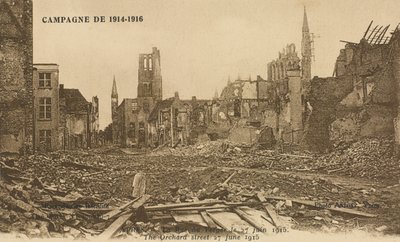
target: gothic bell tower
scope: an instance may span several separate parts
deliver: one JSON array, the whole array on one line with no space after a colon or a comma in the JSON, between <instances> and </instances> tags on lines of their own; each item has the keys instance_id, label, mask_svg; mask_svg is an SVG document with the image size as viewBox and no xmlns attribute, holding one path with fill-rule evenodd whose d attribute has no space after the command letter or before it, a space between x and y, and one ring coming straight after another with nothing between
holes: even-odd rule
<instances>
[{"instance_id":1,"label":"gothic bell tower","mask_svg":"<svg viewBox=\"0 0 400 242\"><path fill-rule=\"evenodd\" d=\"M139 99L146 99L151 100L152 104L162 100L162 80L161 71L160 54L160 50L153 46L152 53L148 54L140 54L139 57L138 82L138 87L137 91Z\"/></svg>"}]
</instances>

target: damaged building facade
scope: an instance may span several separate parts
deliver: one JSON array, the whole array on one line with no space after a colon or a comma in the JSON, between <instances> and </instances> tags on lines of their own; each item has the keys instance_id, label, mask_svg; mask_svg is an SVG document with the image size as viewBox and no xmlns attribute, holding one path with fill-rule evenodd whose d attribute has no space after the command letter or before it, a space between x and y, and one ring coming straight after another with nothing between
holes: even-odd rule
<instances>
[{"instance_id":1,"label":"damaged building facade","mask_svg":"<svg viewBox=\"0 0 400 242\"><path fill-rule=\"evenodd\" d=\"M240 80L239 78L233 82L228 81L228 85L224 89L221 94L220 99L224 113L231 122L230 138L234 141L244 140L239 137L249 137L245 139L247 143L261 142L257 139L262 136L270 140L262 142L273 144L275 140L288 143L299 145L302 141L307 114L310 105L306 98L309 89L311 76L311 58L312 56L311 39L306 11L304 10L303 26L302 31L302 41L301 56L299 58L295 45L291 44L287 45L279 54L278 58L272 61L267 64L267 80L263 80L259 75L256 80Z\"/></svg>"},{"instance_id":2,"label":"damaged building facade","mask_svg":"<svg viewBox=\"0 0 400 242\"><path fill-rule=\"evenodd\" d=\"M33 144L33 117L32 113L33 105L32 66L32 51L33 47L32 38L32 1L14 0L0 0L0 124L0 152L10 152L14 153L31 151Z\"/></svg>"},{"instance_id":3,"label":"damaged building facade","mask_svg":"<svg viewBox=\"0 0 400 242\"><path fill-rule=\"evenodd\" d=\"M113 143L126 147L152 147L169 144L172 145L185 144L189 144L192 136L197 137L198 133L203 133L208 124L212 122L212 106L217 107L217 104L211 100L197 100L195 96L190 100L181 100L178 93L173 97L162 100L162 87L161 64L160 51L154 46L152 52L147 54L140 54L139 58L137 98L124 98L120 104L118 102L118 94L116 81L114 77L111 96L112 118L112 131Z\"/></svg>"},{"instance_id":4,"label":"damaged building facade","mask_svg":"<svg viewBox=\"0 0 400 242\"><path fill-rule=\"evenodd\" d=\"M212 100L180 100L179 95L162 101L162 84L159 51L154 47L152 54L143 54L139 56L138 87L138 96L134 99L126 99L119 106L115 87L112 92L113 122L113 136L118 144L126 146L157 146L167 144L173 146L178 143L187 144L202 134L215 135L220 138L227 138L234 142L253 144L263 138L266 143L273 144L277 141L282 144L288 143L292 146L322 152L327 151L333 144L344 141L351 141L366 137L394 136L398 145L400 141L398 112L399 94L399 39L398 29L388 33L389 27L369 28L359 43L346 42L345 48L341 50L336 62L333 77L324 78L312 77L311 63L313 55L312 46L313 39L310 32L306 10L304 9L302 32L301 52L297 50L295 44L289 44L279 53L278 58L269 62L266 67L266 81L258 75L255 80L239 78L233 81L229 80L222 92Z\"/></svg>"},{"instance_id":5,"label":"damaged building facade","mask_svg":"<svg viewBox=\"0 0 400 242\"><path fill-rule=\"evenodd\" d=\"M306 9L304 9L302 32L301 53L301 57L299 57L294 44L288 44L284 50L279 53L279 58L267 64L267 78L273 82L275 87L275 109L265 111L265 123L273 128L275 138L284 143L288 143L300 145L302 141L308 112L312 109L307 99L310 86L311 75L312 41L308 23Z\"/></svg>"},{"instance_id":6,"label":"damaged building facade","mask_svg":"<svg viewBox=\"0 0 400 242\"><path fill-rule=\"evenodd\" d=\"M125 146L134 146L141 147L149 145L150 143L149 135L150 137L148 119L150 114L157 102L162 101L162 85L161 66L160 51L154 46L151 53L139 55L138 81L137 92L137 98L134 99L130 98L123 99L122 103L118 105L118 96L115 78L114 78L111 98L112 110L112 119L113 143Z\"/></svg>"},{"instance_id":7,"label":"damaged building facade","mask_svg":"<svg viewBox=\"0 0 400 242\"><path fill-rule=\"evenodd\" d=\"M91 103L86 100L78 89L72 89L64 88L64 84L59 84L59 66L56 64L47 63L43 64L33 64L33 87L34 93L33 124L33 147L35 151L43 152L64 149L70 149L89 148L97 145L99 128L98 125L99 120L98 97L93 97Z\"/></svg>"},{"instance_id":8,"label":"damaged building facade","mask_svg":"<svg viewBox=\"0 0 400 242\"><path fill-rule=\"evenodd\" d=\"M83 149L95 147L98 141L95 137L98 137L98 99L94 96L93 100L97 103L88 102L82 94L79 89L65 88L62 83L59 90L60 102L60 113L61 119L60 126L62 130L60 133L60 145L62 149Z\"/></svg>"},{"instance_id":9,"label":"damaged building facade","mask_svg":"<svg viewBox=\"0 0 400 242\"><path fill-rule=\"evenodd\" d=\"M69 125L71 114L70 101L65 99L68 95L59 83L59 72L58 65L50 63L38 64L32 64L32 2L19 0L0 0L0 124L0 152L22 153L39 151L44 152L61 149L79 147L71 144L70 140L71 129ZM93 134L98 132L98 98L96 107L85 101L85 113L88 114L88 106L92 115L85 115L85 127ZM91 143L89 135L85 140L86 144L80 147L89 147Z\"/></svg>"},{"instance_id":10,"label":"damaged building facade","mask_svg":"<svg viewBox=\"0 0 400 242\"><path fill-rule=\"evenodd\" d=\"M157 146L167 144L171 144L172 146L180 144L186 145L189 143L190 127L190 120L189 116L190 114L189 110L190 110L189 106L180 100L178 92L176 92L174 97L163 100L158 102L152 111L148 119L149 123L149 127L150 141L152 146Z\"/></svg>"},{"instance_id":11,"label":"damaged building facade","mask_svg":"<svg viewBox=\"0 0 400 242\"><path fill-rule=\"evenodd\" d=\"M334 77L312 79L309 98L314 111L310 115L305 139L305 143L309 149L323 151L329 149L331 145L342 142L353 141L367 137L395 137L397 147L399 143L398 126L398 117L399 90L398 85L399 77L399 29L397 28L392 32L388 32L389 26L372 28L372 21L359 43L346 42L345 48L341 49L335 65Z\"/></svg>"},{"instance_id":12,"label":"damaged building facade","mask_svg":"<svg viewBox=\"0 0 400 242\"><path fill-rule=\"evenodd\" d=\"M62 134L62 129L60 129L60 109L59 102L60 104L59 91L59 65L50 63L48 64L34 64L33 69L33 79L34 101L33 115L34 119L34 136L33 145L35 150L44 151L58 150L62 144L61 140L60 131Z\"/></svg>"},{"instance_id":13,"label":"damaged building facade","mask_svg":"<svg viewBox=\"0 0 400 242\"><path fill-rule=\"evenodd\" d=\"M297 54L294 44L290 44L283 51L279 53L279 58L269 63L267 69L268 80L272 81L275 88L274 103L274 108L264 111L265 124L273 128L276 139L280 140L284 142L298 143L301 139L303 128L304 95L302 95L303 88L302 81L300 59Z\"/></svg>"}]
</instances>

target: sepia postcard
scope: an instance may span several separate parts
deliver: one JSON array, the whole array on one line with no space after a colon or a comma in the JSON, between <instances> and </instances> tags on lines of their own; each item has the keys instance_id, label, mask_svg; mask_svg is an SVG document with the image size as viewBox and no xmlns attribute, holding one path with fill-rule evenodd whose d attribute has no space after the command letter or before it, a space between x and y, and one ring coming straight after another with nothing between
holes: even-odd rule
<instances>
[{"instance_id":1,"label":"sepia postcard","mask_svg":"<svg viewBox=\"0 0 400 242\"><path fill-rule=\"evenodd\" d=\"M0 0L0 241L164 241L251 242L272 241L400 241L400 0L51 0Z\"/></svg>"}]
</instances>

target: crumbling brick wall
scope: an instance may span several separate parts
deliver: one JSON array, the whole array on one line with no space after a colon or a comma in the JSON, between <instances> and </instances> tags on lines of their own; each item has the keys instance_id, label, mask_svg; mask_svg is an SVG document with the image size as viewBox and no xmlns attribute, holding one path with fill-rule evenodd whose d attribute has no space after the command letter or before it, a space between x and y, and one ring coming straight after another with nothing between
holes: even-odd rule
<instances>
[{"instance_id":1,"label":"crumbling brick wall","mask_svg":"<svg viewBox=\"0 0 400 242\"><path fill-rule=\"evenodd\" d=\"M0 0L0 124L0 152L18 152L25 151L32 147L33 123L32 111L33 107L32 70L32 2L29 0Z\"/></svg>"},{"instance_id":2,"label":"crumbling brick wall","mask_svg":"<svg viewBox=\"0 0 400 242\"><path fill-rule=\"evenodd\" d=\"M394 127L395 145L394 149L397 155L399 155L400 153L400 99L400 30L396 30L392 38L393 40L391 44L391 50L393 54L391 61L391 65L393 73L393 77L395 85L396 95L397 105L396 110L397 108L397 116L394 120Z\"/></svg>"},{"instance_id":3,"label":"crumbling brick wall","mask_svg":"<svg viewBox=\"0 0 400 242\"><path fill-rule=\"evenodd\" d=\"M353 91L340 102L337 109L336 120L332 123L330 131L332 133L330 138L332 142L350 141L365 137L373 137L392 136L394 131L393 120L396 115L395 83L393 80L393 75L392 70L389 65L385 64L382 69L378 71L374 74L364 79L364 89L362 84L363 80L359 77L355 76L356 83Z\"/></svg>"},{"instance_id":4,"label":"crumbling brick wall","mask_svg":"<svg viewBox=\"0 0 400 242\"><path fill-rule=\"evenodd\" d=\"M396 97L397 90L396 85L395 70L392 59L392 55L397 52L392 48L397 36L393 36L392 41L387 44L372 44L363 39L358 44L350 43L341 51L336 63L335 73L337 77L324 79L316 78L312 80L310 100L313 110L309 118L304 142L308 148L319 151L325 151L332 144L344 141L353 141L367 137L392 137L395 131L393 120L397 114L398 101Z\"/></svg>"},{"instance_id":5,"label":"crumbling brick wall","mask_svg":"<svg viewBox=\"0 0 400 242\"><path fill-rule=\"evenodd\" d=\"M303 144L307 149L320 152L326 151L330 146L330 137L329 133L330 125L336 118L337 106L341 100L349 94L353 89L353 79L350 77L346 77L334 78L336 77L322 78L314 77L311 81L311 89L309 95L309 101L312 107L312 112L309 117L305 127L305 131L303 140Z\"/></svg>"}]
</instances>

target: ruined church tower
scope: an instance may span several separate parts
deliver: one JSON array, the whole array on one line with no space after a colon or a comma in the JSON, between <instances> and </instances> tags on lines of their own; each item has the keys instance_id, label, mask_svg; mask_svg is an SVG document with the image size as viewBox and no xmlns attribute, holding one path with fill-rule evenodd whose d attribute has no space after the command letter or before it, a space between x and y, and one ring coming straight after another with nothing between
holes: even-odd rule
<instances>
[{"instance_id":1,"label":"ruined church tower","mask_svg":"<svg viewBox=\"0 0 400 242\"><path fill-rule=\"evenodd\" d=\"M111 103L112 121L112 125L113 123L112 129L112 133L113 143L116 143L117 141L117 115L118 99L118 95L115 77L114 75L113 82L111 97Z\"/></svg>"},{"instance_id":2,"label":"ruined church tower","mask_svg":"<svg viewBox=\"0 0 400 242\"><path fill-rule=\"evenodd\" d=\"M304 7L303 25L302 28L302 46L301 50L302 60L301 59L302 75L303 85L307 83L311 80L311 65L312 49L311 42L312 42L308 24L307 14L306 12L306 8Z\"/></svg>"},{"instance_id":3,"label":"ruined church tower","mask_svg":"<svg viewBox=\"0 0 400 242\"><path fill-rule=\"evenodd\" d=\"M138 99L147 99L150 103L154 103L162 100L162 79L161 74L160 51L155 47L152 48L152 53L148 54L140 54L139 57L138 82L137 92L138 96L137 95Z\"/></svg>"}]
</instances>

